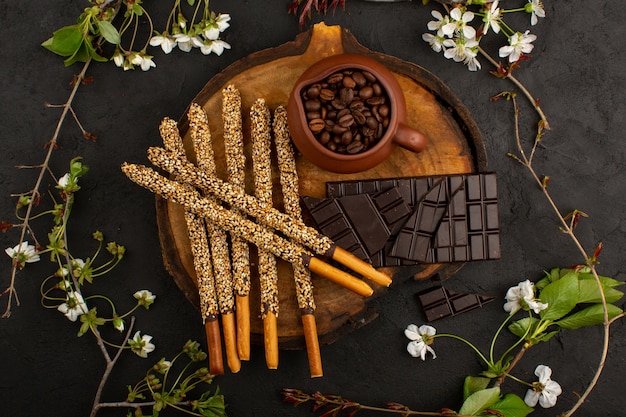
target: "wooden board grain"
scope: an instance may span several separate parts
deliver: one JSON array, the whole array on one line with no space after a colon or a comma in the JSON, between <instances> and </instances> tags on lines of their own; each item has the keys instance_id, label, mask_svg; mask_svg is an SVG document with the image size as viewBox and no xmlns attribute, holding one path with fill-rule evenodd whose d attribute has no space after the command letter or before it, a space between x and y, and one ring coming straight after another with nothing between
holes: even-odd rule
<instances>
[{"instance_id":1,"label":"wooden board grain","mask_svg":"<svg viewBox=\"0 0 626 417\"><path fill-rule=\"evenodd\" d=\"M366 49L347 31L337 26L326 26L322 22L309 31L301 34L293 41L277 47L255 53L233 64L211 79L193 100L202 105L209 116L219 177L226 178L222 137L221 102L221 89L232 83L240 90L243 110L245 151L248 156L247 191L252 193L252 174L250 168L250 139L249 110L256 98L264 98L272 111L279 105L286 105L291 88L301 73L313 63L328 56L345 52L367 55L381 61L391 69L403 89L407 103L407 123L428 135L429 143L424 152L416 154L398 147L387 160L370 170L354 174L336 174L319 169L300 155L296 155L300 186L300 194L321 197L325 195L325 181L466 173L484 171L486 167L486 153L481 134L466 108L437 77L417 65ZM375 286L375 295L365 299L319 277L313 276L317 326L321 344L331 343L343 334L368 323L376 317L376 312L368 308L368 300L384 293L385 289ZM156 206L159 231L165 265L184 295L197 307L198 299L194 269L182 208L157 197ZM278 319L279 342L282 349L300 348L304 346L299 310L297 304L291 266L281 261L279 265L280 280L279 289L280 312ZM457 263L421 265L409 268L389 269L395 280L437 277L443 280L453 275L463 265ZM253 314L251 328L253 341L262 342L262 322L258 314ZM187 127L186 115L178 123L189 157L194 159ZM251 294L251 312L259 312L258 280L253 279ZM275 172L276 206L281 207L280 186Z\"/></svg>"}]
</instances>

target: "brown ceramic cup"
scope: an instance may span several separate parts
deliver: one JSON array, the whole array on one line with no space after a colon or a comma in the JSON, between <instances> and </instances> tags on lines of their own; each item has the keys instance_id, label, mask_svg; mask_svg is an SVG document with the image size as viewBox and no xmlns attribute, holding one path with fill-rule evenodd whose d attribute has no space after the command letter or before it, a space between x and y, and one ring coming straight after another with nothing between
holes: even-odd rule
<instances>
[{"instance_id":1,"label":"brown ceramic cup","mask_svg":"<svg viewBox=\"0 0 626 417\"><path fill-rule=\"evenodd\" d=\"M307 69L299 78L291 91L287 107L288 126L294 143L303 156L319 167L332 172L343 173L352 173L364 171L377 165L386 159L397 145L414 152L421 152L426 146L427 138L424 134L406 124L406 104L403 92L391 71L381 63L371 58L355 54L339 54L322 59ZM361 152L353 154L342 154L329 149L318 141L310 129L302 96L303 90L314 84L325 80L329 75L346 70L367 71L374 75L388 97L389 103L389 123L382 137L373 145Z\"/></svg>"}]
</instances>

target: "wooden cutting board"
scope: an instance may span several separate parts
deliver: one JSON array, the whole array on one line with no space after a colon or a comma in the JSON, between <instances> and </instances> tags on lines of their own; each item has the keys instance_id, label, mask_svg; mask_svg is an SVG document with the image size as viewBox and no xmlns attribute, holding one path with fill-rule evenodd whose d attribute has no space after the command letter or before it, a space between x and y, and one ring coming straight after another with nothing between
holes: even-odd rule
<instances>
[{"instance_id":1,"label":"wooden cutting board","mask_svg":"<svg viewBox=\"0 0 626 417\"><path fill-rule=\"evenodd\" d=\"M260 51L234 63L211 79L193 101L203 106L209 116L219 177L225 178L224 149L222 139L221 90L231 83L241 91L244 128L245 153L250 160L249 108L257 98L264 98L271 109L286 104L292 86L303 71L316 61L331 55L342 53L357 53L372 57L384 63L396 76L405 94L407 105L407 124L419 129L430 139L424 152L417 154L398 148L381 164L367 171L355 174L336 174L319 169L300 155L296 155L301 195L325 197L325 181L468 173L486 171L486 152L481 134L466 108L436 76L416 65L394 57L371 51L364 47L345 29L320 23L294 40L278 47ZM368 300L383 294L386 290L376 286L374 295L366 299L318 276L313 276L317 326L321 345L331 343L343 334L370 322L378 314L368 307ZM182 207L157 197L156 209L159 232L165 266L189 301L198 308L199 300L192 257ZM279 288L280 311L278 318L279 345L283 349L297 349L305 347L290 265L279 260L280 283ZM444 281L458 271L462 263L420 265L412 267L388 269L396 281L404 279L424 279L434 277ZM263 326L259 315L258 280L254 278L251 290L251 329L253 342L262 343ZM189 157L194 160L185 114L178 123ZM247 191L252 193L252 172L247 172ZM279 179L275 178L276 194L280 194ZM281 200L274 203L280 208Z\"/></svg>"}]
</instances>

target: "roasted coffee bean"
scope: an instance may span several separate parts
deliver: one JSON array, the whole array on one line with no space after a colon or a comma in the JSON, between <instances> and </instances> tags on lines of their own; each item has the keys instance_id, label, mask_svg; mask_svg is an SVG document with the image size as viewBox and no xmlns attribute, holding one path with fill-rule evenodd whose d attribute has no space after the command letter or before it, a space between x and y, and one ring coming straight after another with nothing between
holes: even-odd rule
<instances>
[{"instance_id":1,"label":"roasted coffee bean","mask_svg":"<svg viewBox=\"0 0 626 417\"><path fill-rule=\"evenodd\" d=\"M359 71L355 71L351 76L351 77L355 82L358 87L362 87L366 85L367 81L363 73Z\"/></svg>"},{"instance_id":2,"label":"roasted coffee bean","mask_svg":"<svg viewBox=\"0 0 626 417\"><path fill-rule=\"evenodd\" d=\"M330 141L325 145L329 150L334 151L336 151L337 147L336 143L332 141Z\"/></svg>"},{"instance_id":3,"label":"roasted coffee bean","mask_svg":"<svg viewBox=\"0 0 626 417\"><path fill-rule=\"evenodd\" d=\"M341 143L344 145L349 145L353 140L353 135L351 131L349 130L348 130L342 134L341 139Z\"/></svg>"},{"instance_id":4,"label":"roasted coffee bean","mask_svg":"<svg viewBox=\"0 0 626 417\"><path fill-rule=\"evenodd\" d=\"M366 119L366 126L371 129L374 130L378 128L379 123L374 116L371 116Z\"/></svg>"},{"instance_id":5,"label":"roasted coffee bean","mask_svg":"<svg viewBox=\"0 0 626 417\"><path fill-rule=\"evenodd\" d=\"M326 80L328 83L329 84L335 84L339 83L343 80L344 76L342 73L334 73L330 75Z\"/></svg>"},{"instance_id":6,"label":"roasted coffee bean","mask_svg":"<svg viewBox=\"0 0 626 417\"><path fill-rule=\"evenodd\" d=\"M320 91L320 93L319 98L324 101L331 101L335 98L335 94L331 89L325 88Z\"/></svg>"},{"instance_id":7,"label":"roasted coffee bean","mask_svg":"<svg viewBox=\"0 0 626 417\"><path fill-rule=\"evenodd\" d=\"M367 99L366 102L367 104L371 106L375 106L383 104L385 101L384 97L383 97L379 95L376 95L372 97Z\"/></svg>"},{"instance_id":8,"label":"roasted coffee bean","mask_svg":"<svg viewBox=\"0 0 626 417\"><path fill-rule=\"evenodd\" d=\"M306 116L307 118L307 120L318 119L322 119L322 117L321 112L317 111L312 111L314 112L308 112Z\"/></svg>"},{"instance_id":9,"label":"roasted coffee bean","mask_svg":"<svg viewBox=\"0 0 626 417\"><path fill-rule=\"evenodd\" d=\"M321 132L319 136L319 142L324 145L330 141L331 139L331 133L325 130Z\"/></svg>"},{"instance_id":10,"label":"roasted coffee bean","mask_svg":"<svg viewBox=\"0 0 626 417\"><path fill-rule=\"evenodd\" d=\"M352 113L353 116L355 121L358 125L362 125L366 122L366 118L363 114L363 113L358 110L353 110Z\"/></svg>"},{"instance_id":11,"label":"roasted coffee bean","mask_svg":"<svg viewBox=\"0 0 626 417\"><path fill-rule=\"evenodd\" d=\"M325 124L324 120L320 119L312 119L314 120L310 120L308 125L312 132L316 133L320 132L324 129L325 125Z\"/></svg>"},{"instance_id":12,"label":"roasted coffee bean","mask_svg":"<svg viewBox=\"0 0 626 417\"><path fill-rule=\"evenodd\" d=\"M367 82L373 83L377 81L377 80L376 76L372 73L368 71L363 71L363 74Z\"/></svg>"},{"instance_id":13,"label":"roasted coffee bean","mask_svg":"<svg viewBox=\"0 0 626 417\"><path fill-rule=\"evenodd\" d=\"M372 97L373 95L373 88L370 86L365 86L359 90L359 97L366 100Z\"/></svg>"},{"instance_id":14,"label":"roasted coffee bean","mask_svg":"<svg viewBox=\"0 0 626 417\"><path fill-rule=\"evenodd\" d=\"M365 106L364 102L361 100L359 99L355 99L350 103L349 108L352 110L362 110Z\"/></svg>"},{"instance_id":15,"label":"roasted coffee bean","mask_svg":"<svg viewBox=\"0 0 626 417\"><path fill-rule=\"evenodd\" d=\"M337 97L331 101L331 103L332 107L338 110L344 109L346 106L346 104L338 97Z\"/></svg>"},{"instance_id":16,"label":"roasted coffee bean","mask_svg":"<svg viewBox=\"0 0 626 417\"><path fill-rule=\"evenodd\" d=\"M361 142L357 141L353 141L353 142L347 145L346 150L349 154L355 154L361 152L366 149L365 145Z\"/></svg>"},{"instance_id":17,"label":"roasted coffee bean","mask_svg":"<svg viewBox=\"0 0 626 417\"><path fill-rule=\"evenodd\" d=\"M345 87L340 90L340 101L345 105L349 105L354 99L354 90L351 88Z\"/></svg>"},{"instance_id":18,"label":"roasted coffee bean","mask_svg":"<svg viewBox=\"0 0 626 417\"><path fill-rule=\"evenodd\" d=\"M374 93L374 96L381 96L383 91L381 85L378 83L376 82L372 84L372 88Z\"/></svg>"},{"instance_id":19,"label":"roasted coffee bean","mask_svg":"<svg viewBox=\"0 0 626 417\"><path fill-rule=\"evenodd\" d=\"M340 135L344 133L345 131L349 130L348 127L349 126L343 126L338 123L334 124L331 131L336 135Z\"/></svg>"},{"instance_id":20,"label":"roasted coffee bean","mask_svg":"<svg viewBox=\"0 0 626 417\"><path fill-rule=\"evenodd\" d=\"M349 88L352 89L356 87L356 83L354 79L349 75L347 75L343 77L342 84L345 88Z\"/></svg>"},{"instance_id":21,"label":"roasted coffee bean","mask_svg":"<svg viewBox=\"0 0 626 417\"><path fill-rule=\"evenodd\" d=\"M385 104L381 104L378 109L379 114L384 118L389 116L389 106Z\"/></svg>"},{"instance_id":22,"label":"roasted coffee bean","mask_svg":"<svg viewBox=\"0 0 626 417\"><path fill-rule=\"evenodd\" d=\"M352 114L350 113L346 113L348 114L343 115L339 118L338 118L337 122L340 126L348 128L354 124L354 118Z\"/></svg>"},{"instance_id":23,"label":"roasted coffee bean","mask_svg":"<svg viewBox=\"0 0 626 417\"><path fill-rule=\"evenodd\" d=\"M312 84L314 85L310 86L306 93L307 97L310 99L314 99L318 98L321 90L321 86L318 84Z\"/></svg>"},{"instance_id":24,"label":"roasted coffee bean","mask_svg":"<svg viewBox=\"0 0 626 417\"><path fill-rule=\"evenodd\" d=\"M318 100L310 99L306 100L304 105L307 112L317 111L321 109L321 104Z\"/></svg>"}]
</instances>

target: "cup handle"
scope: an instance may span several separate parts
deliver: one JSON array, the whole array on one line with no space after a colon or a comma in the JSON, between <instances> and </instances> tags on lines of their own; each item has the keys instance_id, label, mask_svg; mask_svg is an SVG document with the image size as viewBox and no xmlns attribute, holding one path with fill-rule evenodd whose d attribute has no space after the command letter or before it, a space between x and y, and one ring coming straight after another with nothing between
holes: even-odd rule
<instances>
[{"instance_id":1,"label":"cup handle","mask_svg":"<svg viewBox=\"0 0 626 417\"><path fill-rule=\"evenodd\" d=\"M393 142L402 147L408 150L415 152L421 152L425 147L429 139L422 133L417 130L402 123L399 123L394 137L393 138Z\"/></svg>"}]
</instances>

